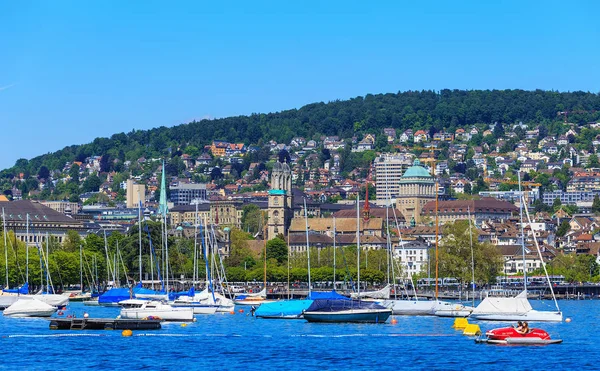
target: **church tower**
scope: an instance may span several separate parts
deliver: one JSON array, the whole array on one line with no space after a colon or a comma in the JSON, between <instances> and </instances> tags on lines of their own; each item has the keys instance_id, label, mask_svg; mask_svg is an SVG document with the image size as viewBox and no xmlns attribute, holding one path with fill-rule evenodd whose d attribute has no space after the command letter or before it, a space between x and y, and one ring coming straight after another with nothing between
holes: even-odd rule
<instances>
[{"instance_id":1,"label":"church tower","mask_svg":"<svg viewBox=\"0 0 600 371\"><path fill-rule=\"evenodd\" d=\"M277 161L274 165L271 175L271 188L268 197L268 222L267 239L273 239L279 234L286 235L291 222L292 206L292 177L291 170L288 164Z\"/></svg>"}]
</instances>

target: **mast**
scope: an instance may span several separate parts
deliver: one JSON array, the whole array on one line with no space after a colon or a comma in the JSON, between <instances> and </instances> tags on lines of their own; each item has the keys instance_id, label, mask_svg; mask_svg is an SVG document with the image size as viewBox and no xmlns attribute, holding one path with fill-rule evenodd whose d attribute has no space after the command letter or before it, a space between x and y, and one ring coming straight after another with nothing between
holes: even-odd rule
<instances>
[{"instance_id":1,"label":"mast","mask_svg":"<svg viewBox=\"0 0 600 371\"><path fill-rule=\"evenodd\" d=\"M522 260L524 280L524 290L527 294L527 274L525 254L525 239L523 223L523 209L524 199L522 190L521 186L521 182L520 171L516 174L518 174L518 182L520 197L520 204L519 208L520 216L521 241L522 253ZM543 259L542 262L543 264Z\"/></svg>"},{"instance_id":2,"label":"mast","mask_svg":"<svg viewBox=\"0 0 600 371\"><path fill-rule=\"evenodd\" d=\"M194 234L194 248L193 265L193 269L192 286L196 282L197 276L196 277L197 271L197 245L198 223L198 203L196 199L195 212Z\"/></svg>"},{"instance_id":3,"label":"mast","mask_svg":"<svg viewBox=\"0 0 600 371\"><path fill-rule=\"evenodd\" d=\"M82 245L81 242L79 247L80 257L80 291L82 295L84 291L83 280L83 260L82 249ZM86 275L87 277L87 272Z\"/></svg>"},{"instance_id":4,"label":"mast","mask_svg":"<svg viewBox=\"0 0 600 371\"><path fill-rule=\"evenodd\" d=\"M6 231L6 227L5 212L3 207L2 209L2 213L3 233L4 242L5 258L5 267L6 281L5 288L9 289L9 281L8 260L7 239Z\"/></svg>"},{"instance_id":5,"label":"mast","mask_svg":"<svg viewBox=\"0 0 600 371\"><path fill-rule=\"evenodd\" d=\"M26 251L26 283L30 282L29 281L29 251L28 247L29 239L29 214L26 214L26 241L25 245Z\"/></svg>"},{"instance_id":6,"label":"mast","mask_svg":"<svg viewBox=\"0 0 600 371\"><path fill-rule=\"evenodd\" d=\"M439 259L438 245L439 227L438 203L439 197L439 190L437 178L435 174L435 167L436 167L434 158L433 153L433 146L431 149L431 156L433 160L432 165L432 174L434 178L435 183L434 187L435 195L435 256L436 260L435 269L435 297L438 301L439 287L438 281Z\"/></svg>"},{"instance_id":7,"label":"mast","mask_svg":"<svg viewBox=\"0 0 600 371\"><path fill-rule=\"evenodd\" d=\"M471 226L472 225L471 220L470 207L468 207L469 230L470 243L471 249L471 254L472 276L472 295L473 307L475 307L475 282L474 261L474 253Z\"/></svg>"},{"instance_id":8,"label":"mast","mask_svg":"<svg viewBox=\"0 0 600 371\"><path fill-rule=\"evenodd\" d=\"M357 195L357 217L356 221L357 225L356 231L357 249L357 296L360 300L360 208L359 203L360 197L358 193Z\"/></svg>"},{"instance_id":9,"label":"mast","mask_svg":"<svg viewBox=\"0 0 600 371\"><path fill-rule=\"evenodd\" d=\"M336 219L334 215L333 220L333 287L335 291L336 285Z\"/></svg>"},{"instance_id":10,"label":"mast","mask_svg":"<svg viewBox=\"0 0 600 371\"><path fill-rule=\"evenodd\" d=\"M311 277L310 256L310 247L309 242L308 223L307 210L306 197L304 197L304 208L305 224L306 242L307 254L308 276L308 293L309 293L308 297L310 298L311 294Z\"/></svg>"},{"instance_id":11,"label":"mast","mask_svg":"<svg viewBox=\"0 0 600 371\"><path fill-rule=\"evenodd\" d=\"M162 217L161 216L161 221L165 229L160 228L163 232L164 246L164 254L163 258L165 277L165 291L168 295L169 289L169 262L167 230L167 218L168 208L166 194L166 181L165 164L163 159L162 166L161 186L159 208L159 213Z\"/></svg>"},{"instance_id":12,"label":"mast","mask_svg":"<svg viewBox=\"0 0 600 371\"><path fill-rule=\"evenodd\" d=\"M142 282L142 234L141 232L142 226L141 197L140 199L139 188L138 190L138 200L139 198L138 211L139 223L138 227L139 249L139 277L140 285Z\"/></svg>"}]
</instances>

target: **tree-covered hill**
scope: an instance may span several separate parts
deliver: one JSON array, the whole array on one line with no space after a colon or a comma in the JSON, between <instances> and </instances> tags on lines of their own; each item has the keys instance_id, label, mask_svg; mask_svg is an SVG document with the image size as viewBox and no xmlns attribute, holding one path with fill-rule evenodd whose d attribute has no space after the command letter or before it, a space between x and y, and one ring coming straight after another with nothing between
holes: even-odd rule
<instances>
[{"instance_id":1,"label":"tree-covered hill","mask_svg":"<svg viewBox=\"0 0 600 371\"><path fill-rule=\"evenodd\" d=\"M419 129L452 130L469 125L480 125L498 122L509 124L520 122L545 126L549 133L563 132L562 117L556 114L560 111L574 111L569 116L569 121L581 124L590 121L600 121L600 95L595 93L573 92L506 90L444 90L440 91L416 91L371 95L326 103L312 103L301 108L266 114L256 114L211 120L195 121L169 128L161 127L149 130L115 134L109 138L97 138L91 143L66 147L56 152L39 156L29 160L21 159L16 162L15 166L0 173L0 177L11 177L19 173L36 174L43 165L50 170L62 169L66 161L81 161L88 157L110 155L103 160L114 159L134 161L141 157L157 157L187 149L187 153L194 153L213 140L223 140L259 145L270 140L287 143L295 136L311 138L321 135L338 135L344 138L367 132L380 134L383 127L393 127L400 130Z\"/></svg>"}]
</instances>

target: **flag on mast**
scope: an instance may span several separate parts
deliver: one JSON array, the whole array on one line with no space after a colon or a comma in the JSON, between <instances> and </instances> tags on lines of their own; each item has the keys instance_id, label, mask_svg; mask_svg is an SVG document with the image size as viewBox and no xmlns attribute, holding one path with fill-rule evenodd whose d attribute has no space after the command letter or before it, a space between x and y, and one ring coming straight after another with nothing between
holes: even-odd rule
<instances>
[{"instance_id":1,"label":"flag on mast","mask_svg":"<svg viewBox=\"0 0 600 371\"><path fill-rule=\"evenodd\" d=\"M159 203L159 207L158 211L160 215L167 215L168 211L168 209L166 197L167 197L166 192L166 181L165 166L164 161L163 159L162 167L161 186Z\"/></svg>"}]
</instances>

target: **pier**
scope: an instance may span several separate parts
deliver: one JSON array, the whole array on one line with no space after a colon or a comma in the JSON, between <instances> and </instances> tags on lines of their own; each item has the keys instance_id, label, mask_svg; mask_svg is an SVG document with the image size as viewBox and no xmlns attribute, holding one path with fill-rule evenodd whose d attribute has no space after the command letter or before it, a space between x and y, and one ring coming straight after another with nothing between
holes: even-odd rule
<instances>
[{"instance_id":1,"label":"pier","mask_svg":"<svg viewBox=\"0 0 600 371\"><path fill-rule=\"evenodd\" d=\"M126 329L133 330L154 330L161 329L161 320L146 320L124 319L98 318L53 318L49 320L49 327L53 330L122 330Z\"/></svg>"}]
</instances>

